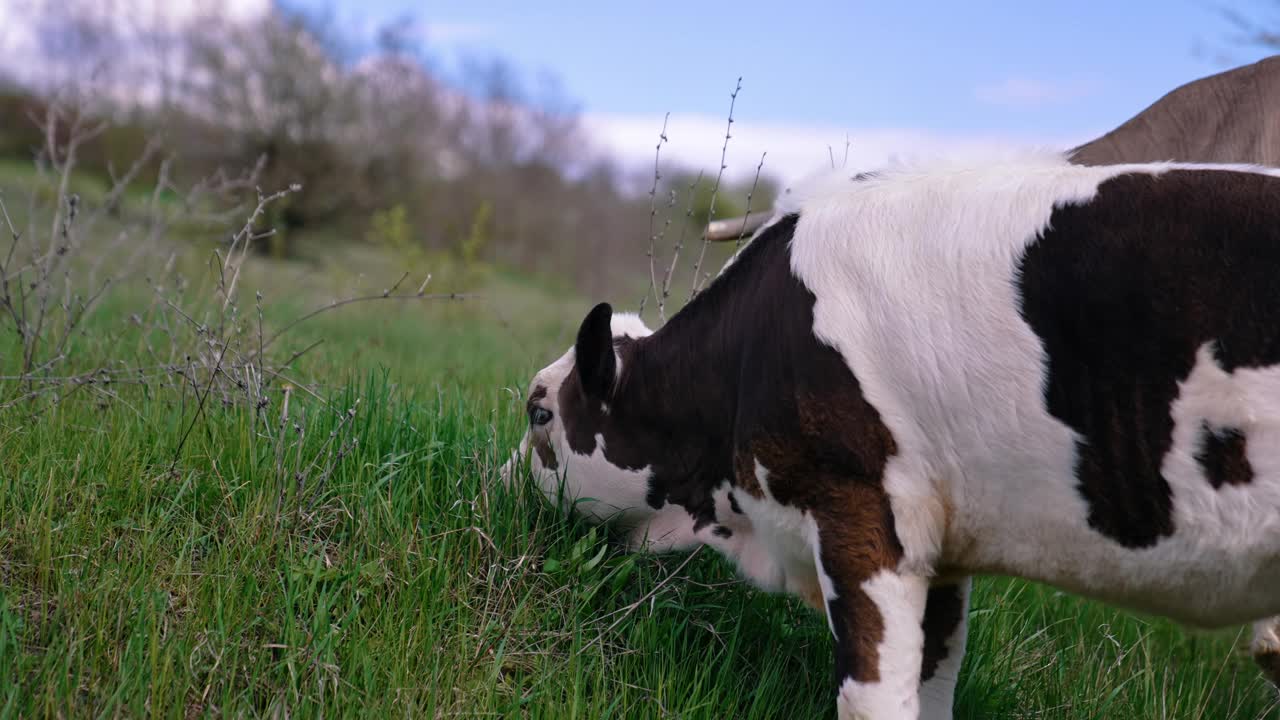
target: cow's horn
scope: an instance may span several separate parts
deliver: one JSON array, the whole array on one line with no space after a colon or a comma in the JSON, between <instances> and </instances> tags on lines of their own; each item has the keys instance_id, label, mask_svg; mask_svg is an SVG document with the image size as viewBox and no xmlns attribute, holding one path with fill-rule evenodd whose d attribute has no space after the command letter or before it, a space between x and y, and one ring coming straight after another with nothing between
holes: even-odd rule
<instances>
[{"instance_id":1,"label":"cow's horn","mask_svg":"<svg viewBox=\"0 0 1280 720\"><path fill-rule=\"evenodd\" d=\"M752 213L746 216L711 221L706 227L704 235L706 240L714 242L732 241L751 236L758 228L766 222L770 215L768 211L757 213Z\"/></svg>"}]
</instances>

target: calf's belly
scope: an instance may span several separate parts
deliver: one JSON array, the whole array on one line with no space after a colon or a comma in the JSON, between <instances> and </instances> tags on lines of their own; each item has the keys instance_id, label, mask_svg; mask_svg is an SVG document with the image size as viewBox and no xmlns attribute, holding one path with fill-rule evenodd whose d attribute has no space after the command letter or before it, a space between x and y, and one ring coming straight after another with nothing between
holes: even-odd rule
<instances>
[{"instance_id":1,"label":"calf's belly","mask_svg":"<svg viewBox=\"0 0 1280 720\"><path fill-rule=\"evenodd\" d=\"M945 564L945 572L1011 576L1041 582L1073 593L1135 611L1163 616L1193 627L1214 628L1249 622L1280 614L1280 524L1274 519L1252 525L1227 523L1216 517L1193 522L1182 513L1173 534L1146 548L1126 548L1081 522L1067 522L1063 512L1003 528L989 527L982 542L972 544L964 557L951 557Z\"/></svg>"}]
</instances>

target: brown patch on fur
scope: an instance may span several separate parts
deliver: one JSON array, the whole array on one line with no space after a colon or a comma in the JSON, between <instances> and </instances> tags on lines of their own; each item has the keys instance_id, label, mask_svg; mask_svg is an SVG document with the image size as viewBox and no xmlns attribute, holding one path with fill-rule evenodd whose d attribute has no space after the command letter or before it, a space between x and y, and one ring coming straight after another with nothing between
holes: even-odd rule
<instances>
[{"instance_id":1,"label":"brown patch on fur","mask_svg":"<svg viewBox=\"0 0 1280 720\"><path fill-rule=\"evenodd\" d=\"M952 638L963 619L964 603L961 589L958 585L932 586L929 591L922 626L924 633L924 643L921 676L921 682L927 681L933 677L940 662L949 656L948 641Z\"/></svg>"},{"instance_id":2,"label":"brown patch on fur","mask_svg":"<svg viewBox=\"0 0 1280 720\"><path fill-rule=\"evenodd\" d=\"M535 430L531 432L531 443L543 467L550 470L559 470L558 459L551 444L549 436L544 430Z\"/></svg>"},{"instance_id":3,"label":"brown patch on fur","mask_svg":"<svg viewBox=\"0 0 1280 720\"><path fill-rule=\"evenodd\" d=\"M827 610L826 605L826 601L820 586L815 586L808 589L800 594L801 599L811 608L821 613L825 616Z\"/></svg>"},{"instance_id":4,"label":"brown patch on fur","mask_svg":"<svg viewBox=\"0 0 1280 720\"><path fill-rule=\"evenodd\" d=\"M897 537L888 497L881 487L858 483L837 493L827 511L814 513L818 518L821 562L836 591L836 598L828 604L838 641L836 665L839 680L848 677L860 682L875 682L880 679L878 647L884 636L884 621L880 610L861 585L881 570L894 568L902 557L902 548ZM833 482L839 482L839 478L829 478Z\"/></svg>"},{"instance_id":5,"label":"brown patch on fur","mask_svg":"<svg viewBox=\"0 0 1280 720\"><path fill-rule=\"evenodd\" d=\"M1280 688L1280 652L1255 653L1254 659L1269 681L1278 688Z\"/></svg>"},{"instance_id":6,"label":"brown patch on fur","mask_svg":"<svg viewBox=\"0 0 1280 720\"><path fill-rule=\"evenodd\" d=\"M831 581L837 597L825 605L837 638L837 682L849 677L859 682L876 682L880 679L878 649L886 628L880 610L861 585L881 570L895 568L903 554L887 493L883 489L883 472L889 458L897 451L896 442L874 408L863 398L856 380L836 351L815 342L803 372L807 382L823 384L830 391L820 396L816 387L796 393L789 428L756 437L738 464L750 466L753 480L755 460L767 470L769 493L780 503L810 512L818 524L822 568Z\"/></svg>"}]
</instances>

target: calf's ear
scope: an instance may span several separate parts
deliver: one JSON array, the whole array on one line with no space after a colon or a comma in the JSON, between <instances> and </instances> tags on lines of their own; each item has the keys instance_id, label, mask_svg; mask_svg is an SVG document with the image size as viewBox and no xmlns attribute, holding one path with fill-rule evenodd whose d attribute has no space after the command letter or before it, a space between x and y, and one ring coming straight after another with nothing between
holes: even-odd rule
<instances>
[{"instance_id":1,"label":"calf's ear","mask_svg":"<svg viewBox=\"0 0 1280 720\"><path fill-rule=\"evenodd\" d=\"M608 303L600 303L589 312L579 329L575 346L576 369L583 388L588 397L605 400L612 389L615 378L616 366L611 326L612 308Z\"/></svg>"}]
</instances>

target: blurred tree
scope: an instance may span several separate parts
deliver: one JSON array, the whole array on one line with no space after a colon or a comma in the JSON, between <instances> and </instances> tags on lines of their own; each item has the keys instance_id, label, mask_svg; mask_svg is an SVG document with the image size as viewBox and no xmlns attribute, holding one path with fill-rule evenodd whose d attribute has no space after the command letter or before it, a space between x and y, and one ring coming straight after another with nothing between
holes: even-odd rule
<instances>
[{"instance_id":1,"label":"blurred tree","mask_svg":"<svg viewBox=\"0 0 1280 720\"><path fill-rule=\"evenodd\" d=\"M149 137L164 136L178 181L190 181L220 169L232 174L264 160L259 186L268 193L298 182L304 189L271 206L268 222L280 232L261 249L287 256L299 252L301 238L322 234L334 239L392 236L408 262L448 262L478 268L493 262L573 280L587 293L617 292L620 278L639 279L647 243L648 199L637 182L595 147L581 125L579 111L551 74L528 76L500 57L472 58L452 77L435 66L421 40L431 33L408 16L395 19L363 43L325 16L290 11L277 4L259 16L231 18L210 0L191 0L182 7L203 9L195 21L178 23L164 0L10 0L38 4L48 64L67 69L60 79L89 79L107 101L100 111L118 121L110 141L84 148L85 163L105 174L128 161ZM31 91L0 97L0 110L6 118L38 116L61 81L51 80ZM35 124L9 123L0 128L0 153L30 159L44 142ZM746 187L722 187L716 215L745 210ZM693 238L709 211L709 182L697 188ZM682 198L672 221L682 223L687 179L673 185ZM762 187L751 207L766 208L769 192Z\"/></svg>"}]
</instances>

